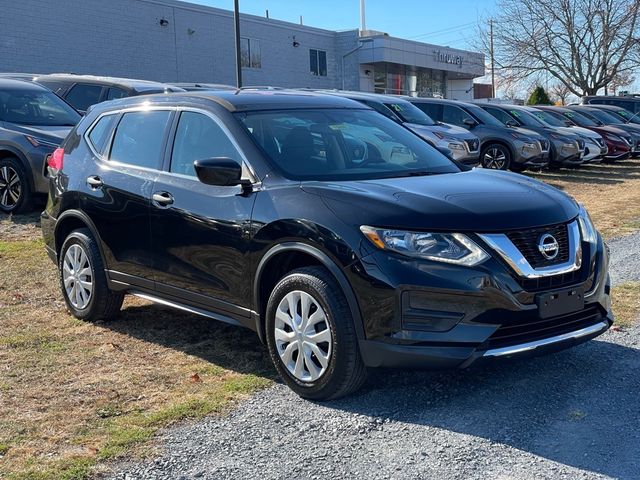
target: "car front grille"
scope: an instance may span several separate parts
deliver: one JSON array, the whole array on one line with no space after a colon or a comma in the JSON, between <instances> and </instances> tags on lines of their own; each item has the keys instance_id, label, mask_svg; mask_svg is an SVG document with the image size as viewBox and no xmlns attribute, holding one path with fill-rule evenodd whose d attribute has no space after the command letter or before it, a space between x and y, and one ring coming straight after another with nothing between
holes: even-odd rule
<instances>
[{"instance_id":1,"label":"car front grille","mask_svg":"<svg viewBox=\"0 0 640 480\"><path fill-rule=\"evenodd\" d=\"M523 278L518 278L518 282L525 291L532 292L536 292L567 287L582 283L584 280L584 275L585 267L581 268L581 269L562 274L546 276L531 279Z\"/></svg>"},{"instance_id":2,"label":"car front grille","mask_svg":"<svg viewBox=\"0 0 640 480\"><path fill-rule=\"evenodd\" d=\"M539 141L540 144L542 152L546 153L547 152L548 152L550 147L550 143L548 140L544 139Z\"/></svg>"},{"instance_id":3,"label":"car front grille","mask_svg":"<svg viewBox=\"0 0 640 480\"><path fill-rule=\"evenodd\" d=\"M603 319L604 315L599 307L593 306L577 312L549 318L542 319L536 314L532 314L501 325L492 335L482 347L489 349L501 348L539 340L574 331L594 325Z\"/></svg>"},{"instance_id":4,"label":"car front grille","mask_svg":"<svg viewBox=\"0 0 640 480\"><path fill-rule=\"evenodd\" d=\"M479 139L466 139L465 142L469 151L474 153L478 151L479 149L479 143L480 145Z\"/></svg>"},{"instance_id":5,"label":"car front grille","mask_svg":"<svg viewBox=\"0 0 640 480\"><path fill-rule=\"evenodd\" d=\"M506 235L522 254L534 269L556 265L564 263L569 260L570 252L567 227L567 224L559 224L554 226L515 231L507 232ZM543 234L550 234L555 238L559 246L559 251L556 257L550 260L543 256L538 247L539 241Z\"/></svg>"}]
</instances>

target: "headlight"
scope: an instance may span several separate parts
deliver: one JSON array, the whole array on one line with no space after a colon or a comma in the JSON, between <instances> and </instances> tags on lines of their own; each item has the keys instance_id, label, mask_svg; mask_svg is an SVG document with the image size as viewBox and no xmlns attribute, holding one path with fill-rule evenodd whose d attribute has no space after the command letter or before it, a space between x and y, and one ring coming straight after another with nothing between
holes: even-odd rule
<instances>
[{"instance_id":1,"label":"headlight","mask_svg":"<svg viewBox=\"0 0 640 480\"><path fill-rule=\"evenodd\" d=\"M452 142L448 144L448 148L452 150L465 150L465 148L463 144L455 142Z\"/></svg>"},{"instance_id":2,"label":"headlight","mask_svg":"<svg viewBox=\"0 0 640 480\"><path fill-rule=\"evenodd\" d=\"M537 145L535 143L531 142L528 142L523 144L523 149L535 150L537 149Z\"/></svg>"},{"instance_id":3,"label":"headlight","mask_svg":"<svg viewBox=\"0 0 640 480\"><path fill-rule=\"evenodd\" d=\"M360 230L375 246L381 249L393 251L402 254L442 262L467 266L476 266L489 258L488 254L467 236L459 233L446 234L442 233L430 233L385 229L380 229L368 226L361 226Z\"/></svg>"},{"instance_id":4,"label":"headlight","mask_svg":"<svg viewBox=\"0 0 640 480\"><path fill-rule=\"evenodd\" d=\"M579 204L580 210L578 220L583 239L585 241L592 245L596 245L597 241L598 234L588 213L583 204Z\"/></svg>"}]
</instances>

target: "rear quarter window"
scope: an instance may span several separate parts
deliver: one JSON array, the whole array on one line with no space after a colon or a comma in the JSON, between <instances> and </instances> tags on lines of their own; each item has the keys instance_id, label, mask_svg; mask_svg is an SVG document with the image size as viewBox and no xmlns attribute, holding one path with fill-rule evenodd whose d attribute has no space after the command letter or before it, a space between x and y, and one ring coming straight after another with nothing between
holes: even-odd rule
<instances>
[{"instance_id":1,"label":"rear quarter window","mask_svg":"<svg viewBox=\"0 0 640 480\"><path fill-rule=\"evenodd\" d=\"M98 154L103 154L112 131L116 116L115 114L101 116L90 128L87 136L87 140Z\"/></svg>"}]
</instances>

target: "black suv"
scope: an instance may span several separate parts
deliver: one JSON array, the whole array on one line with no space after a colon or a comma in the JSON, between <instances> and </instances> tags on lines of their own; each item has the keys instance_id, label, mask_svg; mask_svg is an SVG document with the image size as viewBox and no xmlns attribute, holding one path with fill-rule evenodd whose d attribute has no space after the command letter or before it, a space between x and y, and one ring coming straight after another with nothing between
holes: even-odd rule
<instances>
[{"instance_id":1,"label":"black suv","mask_svg":"<svg viewBox=\"0 0 640 480\"><path fill-rule=\"evenodd\" d=\"M45 158L53 152L80 119L80 115L70 106L44 87L28 82L4 78L0 78L0 211L7 213L16 213L30 209L34 195L48 193L48 182L45 177L46 171Z\"/></svg>"},{"instance_id":2,"label":"black suv","mask_svg":"<svg viewBox=\"0 0 640 480\"><path fill-rule=\"evenodd\" d=\"M505 170L522 171L528 167L542 168L548 165L550 145L548 140L534 131L518 127L509 127L504 124L478 106L470 103L449 100L426 98L413 98L406 98L432 118L438 121L466 128L480 139L480 162L486 168Z\"/></svg>"},{"instance_id":3,"label":"black suv","mask_svg":"<svg viewBox=\"0 0 640 480\"><path fill-rule=\"evenodd\" d=\"M129 98L94 107L52 157L49 204L41 219L47 251L59 268L62 293L70 311L81 320L107 320L117 315L126 293L255 330L268 347L272 360L285 382L301 396L313 399L335 398L356 390L365 379L366 366L464 367L480 360L537 353L572 346L605 332L611 324L607 249L583 208L564 193L538 181L512 173L460 167L404 127L356 102L335 96L285 91L228 91Z\"/></svg>"},{"instance_id":4,"label":"black suv","mask_svg":"<svg viewBox=\"0 0 640 480\"><path fill-rule=\"evenodd\" d=\"M182 88L162 83L144 80L87 75L65 74L50 74L33 77L33 81L45 86L64 99L78 111L84 114L90 106L104 101L134 96L157 93L182 92Z\"/></svg>"}]
</instances>

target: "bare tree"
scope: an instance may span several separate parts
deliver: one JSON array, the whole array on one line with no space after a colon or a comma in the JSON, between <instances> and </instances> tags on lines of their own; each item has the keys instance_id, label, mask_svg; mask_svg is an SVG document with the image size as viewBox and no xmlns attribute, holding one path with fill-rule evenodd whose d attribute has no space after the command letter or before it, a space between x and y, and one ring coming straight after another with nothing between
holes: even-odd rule
<instances>
[{"instance_id":1,"label":"bare tree","mask_svg":"<svg viewBox=\"0 0 640 480\"><path fill-rule=\"evenodd\" d=\"M499 69L508 71L513 79L529 79L545 72L554 77L572 93L578 95L594 94L618 76L627 74L640 66L640 0L499 0L497 11L501 12L493 21L494 40L496 64ZM483 28L481 44L486 45L488 36L487 29Z\"/></svg>"},{"instance_id":2,"label":"bare tree","mask_svg":"<svg viewBox=\"0 0 640 480\"><path fill-rule=\"evenodd\" d=\"M559 101L562 105L566 105L567 99L571 94L570 89L563 83L559 82L551 87L550 92L553 97Z\"/></svg>"},{"instance_id":3,"label":"bare tree","mask_svg":"<svg viewBox=\"0 0 640 480\"><path fill-rule=\"evenodd\" d=\"M636 76L630 71L625 71L613 77L608 86L612 94L616 94L619 89L630 85L635 82Z\"/></svg>"}]
</instances>

